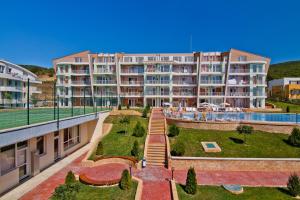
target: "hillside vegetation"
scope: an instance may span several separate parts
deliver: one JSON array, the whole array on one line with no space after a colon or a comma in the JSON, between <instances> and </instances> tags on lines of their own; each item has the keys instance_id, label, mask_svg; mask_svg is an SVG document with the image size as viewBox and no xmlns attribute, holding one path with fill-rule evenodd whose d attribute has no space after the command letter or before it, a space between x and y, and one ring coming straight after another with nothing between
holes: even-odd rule
<instances>
[{"instance_id":1,"label":"hillside vegetation","mask_svg":"<svg viewBox=\"0 0 300 200\"><path fill-rule=\"evenodd\" d=\"M267 81L269 81L275 79L279 79L285 77L300 77L300 61L288 61L290 62L286 62L275 64L270 65L270 66L267 77Z\"/></svg>"},{"instance_id":2,"label":"hillside vegetation","mask_svg":"<svg viewBox=\"0 0 300 200\"><path fill-rule=\"evenodd\" d=\"M48 75L49 77L53 77L54 73L54 69L52 68L47 68L39 66L33 65L26 65L20 64L20 66L25 68L32 72L38 76L43 75Z\"/></svg>"}]
</instances>

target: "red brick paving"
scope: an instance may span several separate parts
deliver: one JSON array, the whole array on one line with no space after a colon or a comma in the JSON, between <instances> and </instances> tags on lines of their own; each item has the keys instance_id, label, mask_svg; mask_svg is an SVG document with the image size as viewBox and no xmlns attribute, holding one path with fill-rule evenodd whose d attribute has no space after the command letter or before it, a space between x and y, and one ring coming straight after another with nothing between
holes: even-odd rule
<instances>
[{"instance_id":1,"label":"red brick paving","mask_svg":"<svg viewBox=\"0 0 300 200\"><path fill-rule=\"evenodd\" d=\"M266 172L244 171L196 171L198 184L205 185L211 185L234 184L238 184L246 186L267 186L272 187L285 186L291 173L285 172ZM185 183L187 171L185 170L181 170L179 171L175 171L174 174L176 181L182 184ZM300 175L300 170L299 173Z\"/></svg>"},{"instance_id":2,"label":"red brick paving","mask_svg":"<svg viewBox=\"0 0 300 200\"><path fill-rule=\"evenodd\" d=\"M165 136L163 135L149 135L149 144L156 143L165 143Z\"/></svg>"}]
</instances>

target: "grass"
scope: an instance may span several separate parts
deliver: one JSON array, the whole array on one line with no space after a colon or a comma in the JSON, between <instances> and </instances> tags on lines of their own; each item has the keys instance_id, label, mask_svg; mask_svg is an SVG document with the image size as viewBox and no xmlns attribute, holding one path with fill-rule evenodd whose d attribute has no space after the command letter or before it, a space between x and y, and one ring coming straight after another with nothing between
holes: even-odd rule
<instances>
[{"instance_id":1,"label":"grass","mask_svg":"<svg viewBox=\"0 0 300 200\"><path fill-rule=\"evenodd\" d=\"M140 148L139 160L140 159L142 159L144 150L144 145L147 132L148 124L148 119L143 118L139 116L128 116L130 120L130 124L128 124L126 128L126 126L120 122L123 116L118 115L120 116L109 116L105 121L105 123L112 123L113 125L112 129L109 134L105 136L102 140L104 152L104 155L125 156L131 156L131 150L133 146L134 141L137 140L139 144ZM138 121L140 121L142 126L145 128L145 133L143 137L136 137L132 136L132 133L133 129ZM126 134L122 132L127 129L128 131Z\"/></svg>"},{"instance_id":2,"label":"grass","mask_svg":"<svg viewBox=\"0 0 300 200\"><path fill-rule=\"evenodd\" d=\"M300 158L300 148L291 146L287 143L288 135L284 134L262 132L260 131L254 131L251 135L247 135L246 144L243 143L244 136L239 134L235 131L204 130L192 129L180 128L180 135L174 138L170 138L171 148L176 141L182 141L185 145L185 151L184 156L203 157L239 157L262 158ZM221 152L215 153L205 153L202 147L201 141L216 141L222 150Z\"/></svg>"},{"instance_id":3,"label":"grass","mask_svg":"<svg viewBox=\"0 0 300 200\"><path fill-rule=\"evenodd\" d=\"M27 109L7 109L0 112L0 130L2 129L13 128L21 126L28 125L27 118L28 117L27 113ZM29 111L29 125L33 124L50 121L54 120L54 109L52 108L36 108L32 109L32 107ZM72 108L59 108L59 118L61 119L69 117L72 117ZM73 110L73 116L82 115L84 114L84 108L82 107L74 107ZM94 112L93 107L87 107L86 106L85 111L86 114ZM58 117L58 111L56 108L55 114L56 120ZM99 108L97 108L97 112L98 111L102 110Z\"/></svg>"},{"instance_id":4,"label":"grass","mask_svg":"<svg viewBox=\"0 0 300 200\"><path fill-rule=\"evenodd\" d=\"M300 105L293 104L291 103L283 102L279 101L267 100L268 103L272 103L273 104L278 108L282 108L282 112L286 112L286 109L288 105L290 108L290 113L300 113Z\"/></svg>"},{"instance_id":5,"label":"grass","mask_svg":"<svg viewBox=\"0 0 300 200\"><path fill-rule=\"evenodd\" d=\"M288 193L287 189L283 188L251 187L244 187L244 193L237 195L232 194L223 188L219 186L197 186L197 193L194 195L190 195L186 193L181 185L177 185L177 189L179 198L181 200L232 200L281 200L292 199L290 195Z\"/></svg>"},{"instance_id":6,"label":"grass","mask_svg":"<svg viewBox=\"0 0 300 200\"><path fill-rule=\"evenodd\" d=\"M115 200L134 200L137 187L137 182L133 181L130 190L122 190L118 187L120 186L106 187L96 187L90 186L80 183L81 186L79 191L76 197L77 200L86 200L90 199L97 200L108 200L106 199ZM57 200L59 199L53 198L50 199L53 200Z\"/></svg>"}]
</instances>

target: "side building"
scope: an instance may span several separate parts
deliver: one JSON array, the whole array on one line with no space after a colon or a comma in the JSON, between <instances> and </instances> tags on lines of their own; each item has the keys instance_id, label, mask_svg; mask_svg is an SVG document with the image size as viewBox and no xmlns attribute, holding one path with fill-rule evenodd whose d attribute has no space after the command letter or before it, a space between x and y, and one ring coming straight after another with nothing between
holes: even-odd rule
<instances>
[{"instance_id":1,"label":"side building","mask_svg":"<svg viewBox=\"0 0 300 200\"><path fill-rule=\"evenodd\" d=\"M36 88L42 83L39 81L37 76L28 70L18 65L8 62L9 61L0 60L0 109L4 108L17 107L26 107L27 105L28 83L29 81L29 97L34 94L38 94L42 92Z\"/></svg>"},{"instance_id":2,"label":"side building","mask_svg":"<svg viewBox=\"0 0 300 200\"><path fill-rule=\"evenodd\" d=\"M285 77L287 78L277 79L276 79L269 81L268 86L268 93L269 97L276 98L284 99L288 100L293 99L300 99L300 78L291 78Z\"/></svg>"},{"instance_id":3,"label":"side building","mask_svg":"<svg viewBox=\"0 0 300 200\"><path fill-rule=\"evenodd\" d=\"M163 105L163 103L172 103L174 106L199 107L202 102L212 103L218 105L223 103L227 103L234 107L251 108L264 108L266 96L266 77L269 66L270 59L262 56L234 49L231 49L227 52L205 52L183 53L165 53L135 54L117 53L113 54L97 53L93 53L86 51L55 59L53 62L56 73L57 79L58 94L60 98L61 106L82 106L84 97L92 97L88 100L90 104L105 105L115 105L144 106L148 104L154 107L158 107Z\"/></svg>"}]
</instances>

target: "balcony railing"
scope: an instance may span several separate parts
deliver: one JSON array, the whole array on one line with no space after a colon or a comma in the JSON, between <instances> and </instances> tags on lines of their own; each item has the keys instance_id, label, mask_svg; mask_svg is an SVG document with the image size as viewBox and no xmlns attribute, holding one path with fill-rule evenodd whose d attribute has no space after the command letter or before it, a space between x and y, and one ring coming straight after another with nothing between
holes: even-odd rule
<instances>
[{"instance_id":1,"label":"balcony railing","mask_svg":"<svg viewBox=\"0 0 300 200\"><path fill-rule=\"evenodd\" d=\"M193 85L197 84L196 81L184 81L177 80L173 81L173 84L178 85Z\"/></svg>"},{"instance_id":2,"label":"balcony railing","mask_svg":"<svg viewBox=\"0 0 300 200\"><path fill-rule=\"evenodd\" d=\"M98 74L105 73L115 73L116 71L115 70L107 69L97 69L93 72L96 73L100 73Z\"/></svg>"},{"instance_id":3,"label":"balcony railing","mask_svg":"<svg viewBox=\"0 0 300 200\"><path fill-rule=\"evenodd\" d=\"M95 92L95 96L99 96L97 97L101 96L106 97L118 96L116 91L114 92L105 92L97 91L99 92Z\"/></svg>"},{"instance_id":4,"label":"balcony railing","mask_svg":"<svg viewBox=\"0 0 300 200\"><path fill-rule=\"evenodd\" d=\"M75 91L73 95L74 96L91 96L91 91L86 91L85 93L82 91Z\"/></svg>"},{"instance_id":5,"label":"balcony railing","mask_svg":"<svg viewBox=\"0 0 300 200\"><path fill-rule=\"evenodd\" d=\"M75 74L89 74L89 70L72 70L72 73Z\"/></svg>"},{"instance_id":6,"label":"balcony railing","mask_svg":"<svg viewBox=\"0 0 300 200\"><path fill-rule=\"evenodd\" d=\"M201 69L201 72L208 73L222 73L222 71L220 68L219 70L213 69Z\"/></svg>"},{"instance_id":7,"label":"balcony railing","mask_svg":"<svg viewBox=\"0 0 300 200\"><path fill-rule=\"evenodd\" d=\"M121 72L122 73L126 74L124 73L131 74L143 74L144 72L144 70L142 69L139 70L135 69L122 69Z\"/></svg>"},{"instance_id":8,"label":"balcony railing","mask_svg":"<svg viewBox=\"0 0 300 200\"><path fill-rule=\"evenodd\" d=\"M144 81L121 81L121 85L143 85L144 83Z\"/></svg>"},{"instance_id":9,"label":"balcony railing","mask_svg":"<svg viewBox=\"0 0 300 200\"><path fill-rule=\"evenodd\" d=\"M147 91L146 90L145 95L155 95L166 96L170 95L170 92L169 91L161 92Z\"/></svg>"},{"instance_id":10,"label":"balcony railing","mask_svg":"<svg viewBox=\"0 0 300 200\"><path fill-rule=\"evenodd\" d=\"M173 92L173 95L176 96L196 96L196 93L194 92Z\"/></svg>"},{"instance_id":11,"label":"balcony railing","mask_svg":"<svg viewBox=\"0 0 300 200\"><path fill-rule=\"evenodd\" d=\"M143 92L121 92L121 96L142 96L143 94Z\"/></svg>"},{"instance_id":12,"label":"balcony railing","mask_svg":"<svg viewBox=\"0 0 300 200\"><path fill-rule=\"evenodd\" d=\"M169 73L170 72L170 68L168 69L153 68L147 68L146 72L149 73Z\"/></svg>"},{"instance_id":13,"label":"balcony railing","mask_svg":"<svg viewBox=\"0 0 300 200\"><path fill-rule=\"evenodd\" d=\"M202 96L224 96L225 95L224 92L199 92L199 95Z\"/></svg>"},{"instance_id":14,"label":"balcony railing","mask_svg":"<svg viewBox=\"0 0 300 200\"><path fill-rule=\"evenodd\" d=\"M221 84L224 82L221 80L202 80L201 79L200 84Z\"/></svg>"},{"instance_id":15,"label":"balcony railing","mask_svg":"<svg viewBox=\"0 0 300 200\"><path fill-rule=\"evenodd\" d=\"M23 103L22 99L0 99L0 102L3 104L10 104Z\"/></svg>"},{"instance_id":16,"label":"balcony railing","mask_svg":"<svg viewBox=\"0 0 300 200\"><path fill-rule=\"evenodd\" d=\"M0 86L0 91L22 91L22 87L20 86Z\"/></svg>"},{"instance_id":17,"label":"balcony railing","mask_svg":"<svg viewBox=\"0 0 300 200\"><path fill-rule=\"evenodd\" d=\"M72 84L75 85L90 85L90 81L76 81L72 80Z\"/></svg>"},{"instance_id":18,"label":"balcony railing","mask_svg":"<svg viewBox=\"0 0 300 200\"><path fill-rule=\"evenodd\" d=\"M170 84L170 80L148 80L147 79L146 84Z\"/></svg>"},{"instance_id":19,"label":"balcony railing","mask_svg":"<svg viewBox=\"0 0 300 200\"><path fill-rule=\"evenodd\" d=\"M109 84L117 84L117 81L115 80L95 80L94 83L97 84L104 84L102 85Z\"/></svg>"},{"instance_id":20,"label":"balcony railing","mask_svg":"<svg viewBox=\"0 0 300 200\"><path fill-rule=\"evenodd\" d=\"M229 73L250 73L250 70L248 69L231 69L230 68Z\"/></svg>"},{"instance_id":21,"label":"balcony railing","mask_svg":"<svg viewBox=\"0 0 300 200\"><path fill-rule=\"evenodd\" d=\"M228 95L229 96L246 97L246 96L249 97L250 95L250 93L248 92L229 92Z\"/></svg>"}]
</instances>

